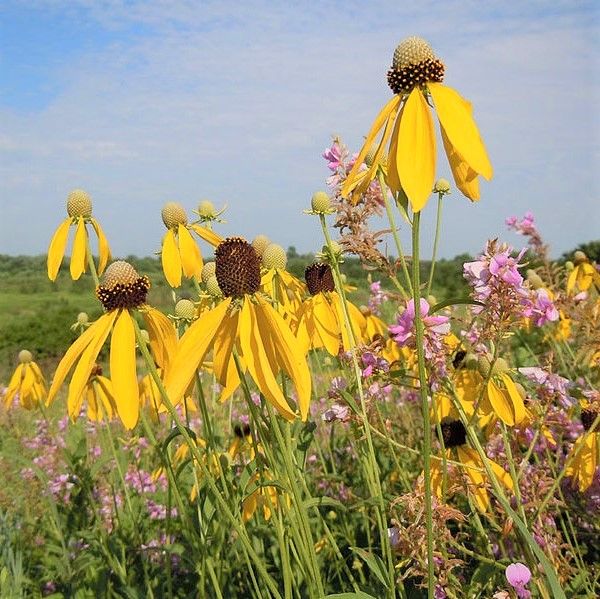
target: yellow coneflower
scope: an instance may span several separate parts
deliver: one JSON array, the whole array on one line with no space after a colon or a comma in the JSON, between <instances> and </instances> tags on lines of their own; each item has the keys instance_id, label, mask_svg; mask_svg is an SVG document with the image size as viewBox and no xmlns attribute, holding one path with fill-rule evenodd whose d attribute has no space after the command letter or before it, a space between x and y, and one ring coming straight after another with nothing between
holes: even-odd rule
<instances>
[{"instance_id":1,"label":"yellow coneflower","mask_svg":"<svg viewBox=\"0 0 600 599\"><path fill-rule=\"evenodd\" d=\"M262 508L262 514L265 521L269 521L272 515L274 509L278 509L281 504L289 506L291 502L290 498L287 494L280 497L281 492L276 486L265 483L259 486L260 480L260 476L257 472L249 481L249 485L259 485L253 492L244 499L242 506L242 518L244 522L248 522L254 515L257 510ZM266 481L274 479L268 470L263 471L263 477Z\"/></svg>"},{"instance_id":2,"label":"yellow coneflower","mask_svg":"<svg viewBox=\"0 0 600 599\"><path fill-rule=\"evenodd\" d=\"M487 356L481 356L478 361L479 372L482 382L489 374L491 367L492 371L483 394L480 410L485 417L493 412L506 424L512 426L520 424L526 418L526 412L523 398L516 385L510 376L507 362L502 358L497 358L492 368L490 360Z\"/></svg>"},{"instance_id":3,"label":"yellow coneflower","mask_svg":"<svg viewBox=\"0 0 600 599\"><path fill-rule=\"evenodd\" d=\"M238 386L240 381L232 352L237 353L242 370L248 372L265 398L287 419L294 419L295 413L289 405L276 379L277 374L282 370L289 375L296 389L298 405L302 419L307 419L311 388L311 379L305 356L298 348L295 338L283 318L271 305L265 296L259 293L260 283L260 260L254 248L242 238L226 238L217 248L215 254L215 275L220 289L225 299L214 308L201 314L180 339L175 356L166 372L165 383L171 402L178 403L206 355L213 348L213 370L218 381L224 388L221 398L226 400Z\"/></svg>"},{"instance_id":4,"label":"yellow coneflower","mask_svg":"<svg viewBox=\"0 0 600 599\"><path fill-rule=\"evenodd\" d=\"M27 350L21 350L18 355L19 363L10 380L4 396L4 401L6 408L9 408L17 394L21 406L29 411L34 408L45 399L47 391L46 382L40 368L33 360L32 354Z\"/></svg>"},{"instance_id":5,"label":"yellow coneflower","mask_svg":"<svg viewBox=\"0 0 600 599\"><path fill-rule=\"evenodd\" d=\"M271 243L263 250L261 262L264 270L261 280L261 290L273 299L278 310L287 322L293 327L297 322L297 313L306 292L306 285L286 270L287 258L285 250L279 245Z\"/></svg>"},{"instance_id":6,"label":"yellow coneflower","mask_svg":"<svg viewBox=\"0 0 600 599\"><path fill-rule=\"evenodd\" d=\"M577 288L579 292L586 291L594 284L600 287L600 274L589 260L584 252L577 250L574 255L574 266L569 275L567 281L567 293L570 294Z\"/></svg>"},{"instance_id":7,"label":"yellow coneflower","mask_svg":"<svg viewBox=\"0 0 600 599\"><path fill-rule=\"evenodd\" d=\"M188 278L199 277L203 264L201 253L188 228L188 219L184 208L176 202L168 202L163 206L161 214L163 222L168 230L162 239L161 261L165 277L170 286L175 288L181 285L182 272Z\"/></svg>"},{"instance_id":8,"label":"yellow coneflower","mask_svg":"<svg viewBox=\"0 0 600 599\"><path fill-rule=\"evenodd\" d=\"M324 263L314 263L305 269L305 278L310 297L304 301L297 314L298 325L296 334L299 342L305 353L310 349L325 348L332 356L337 356L341 347L345 352L352 348L352 344L345 323L341 298L336 291L332 272L330 266ZM360 344L365 340L366 324L365 318L359 309L350 302L346 302L356 343Z\"/></svg>"},{"instance_id":9,"label":"yellow coneflower","mask_svg":"<svg viewBox=\"0 0 600 599\"><path fill-rule=\"evenodd\" d=\"M97 267L98 273L102 274L110 258L110 250L108 242L100 225L92 216L92 205L91 196L81 189L74 189L67 198L67 210L68 216L55 231L49 246L47 258L47 268L48 276L51 281L55 281L64 256L67 244L69 231L72 225L76 227L70 262L70 273L73 280L78 280L87 269L88 241L87 223L91 224L98 239L99 262Z\"/></svg>"},{"instance_id":10,"label":"yellow coneflower","mask_svg":"<svg viewBox=\"0 0 600 599\"><path fill-rule=\"evenodd\" d=\"M482 512L488 511L489 503L489 497L487 489L487 475L481 458L477 451L467 445L466 438L466 429L460 420L451 420L441 423L441 428L447 459L450 459L455 451L457 460L461 465L460 469L466 476L467 488L474 498L477 508ZM431 469L432 490L439 499L443 496L443 458L436 457L432 460ZM498 464L488 458L488 462L493 472L500 482L509 490L513 490L513 483L509 474ZM452 476L453 472L449 471L447 476Z\"/></svg>"},{"instance_id":11,"label":"yellow coneflower","mask_svg":"<svg viewBox=\"0 0 600 599\"><path fill-rule=\"evenodd\" d=\"M117 412L115 400L113 395L112 382L102 374L102 367L96 363L93 368L84 390L80 398L74 398L75 405L68 406L69 413L79 413L83 400L87 402L87 416L91 421L99 422L105 419L112 420Z\"/></svg>"},{"instance_id":12,"label":"yellow coneflower","mask_svg":"<svg viewBox=\"0 0 600 599\"><path fill-rule=\"evenodd\" d=\"M361 306L360 310L365 319L365 339L367 343L379 338L385 338L388 332L388 326L366 306Z\"/></svg>"},{"instance_id":13,"label":"yellow coneflower","mask_svg":"<svg viewBox=\"0 0 600 599\"><path fill-rule=\"evenodd\" d=\"M75 419L79 413L74 409L87 383L97 358L107 338L111 334L110 355L110 375L117 412L124 425L131 430L136 425L139 413L139 395L136 368L136 342L132 311L137 310L143 317L149 332L150 347L157 365L164 368L168 359L174 352L177 341L173 325L162 313L146 304L146 296L151 284L146 276L141 277L129 263L122 261L115 261L107 268L101 285L97 286L96 293L106 312L85 331L68 349L58 366L47 399L48 405L54 400L59 389L71 369L76 365L68 389L68 410L71 418Z\"/></svg>"},{"instance_id":14,"label":"yellow coneflower","mask_svg":"<svg viewBox=\"0 0 600 599\"><path fill-rule=\"evenodd\" d=\"M571 460L569 465L566 470L565 476L572 478L581 492L586 491L592 484L596 470L600 462L600 430L597 428L592 428L599 413L598 404L586 404L581 412L581 421L584 428L584 432L575 442L571 451L567 457L567 461ZM572 455L576 456L572 459Z\"/></svg>"},{"instance_id":15,"label":"yellow coneflower","mask_svg":"<svg viewBox=\"0 0 600 599\"><path fill-rule=\"evenodd\" d=\"M453 89L442 84L445 66L436 58L432 49L426 41L417 37L409 37L395 49L392 66L388 72L388 84L395 95L384 107L376 118L355 163L342 188L342 197L347 197L359 182L365 183L374 179L387 147L389 145L386 169L387 184L394 193L404 191L414 211L419 211L425 206L434 185L436 170L436 138L429 102L433 105L439 121L444 148L458 189L471 200L479 200L478 174L489 180L494 173L473 117L471 105ZM373 155L366 175L361 173L362 165L369 151ZM372 150L382 129L382 134L374 152Z\"/></svg>"}]
</instances>

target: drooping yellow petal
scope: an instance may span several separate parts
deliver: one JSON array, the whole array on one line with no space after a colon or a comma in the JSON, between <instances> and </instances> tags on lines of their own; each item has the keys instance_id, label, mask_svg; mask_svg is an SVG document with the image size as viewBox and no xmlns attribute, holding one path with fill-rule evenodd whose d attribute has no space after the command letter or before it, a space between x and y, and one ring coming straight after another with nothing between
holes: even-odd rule
<instances>
[{"instance_id":1,"label":"drooping yellow petal","mask_svg":"<svg viewBox=\"0 0 600 599\"><path fill-rule=\"evenodd\" d=\"M457 447L457 452L458 460L465 466L464 470L469 481L469 491L473 494L478 509L482 512L487 511L489 504L489 496L486 488L485 481L484 472L481 472L483 465L476 451L464 445Z\"/></svg>"},{"instance_id":2,"label":"drooping yellow petal","mask_svg":"<svg viewBox=\"0 0 600 599\"><path fill-rule=\"evenodd\" d=\"M294 337L283 318L267 303L259 297L259 305L256 311L261 329L267 324L274 338L273 346L286 371L292 380L296 389L301 417L304 422L308 416L312 382L309 369L304 354L296 345ZM266 324L263 319L267 320Z\"/></svg>"},{"instance_id":3,"label":"drooping yellow petal","mask_svg":"<svg viewBox=\"0 0 600 599\"><path fill-rule=\"evenodd\" d=\"M173 322L158 310L150 306L145 306L142 312L148 331L150 340L150 348L153 356L157 364L160 368L165 368L170 358L174 357L177 347L177 336Z\"/></svg>"},{"instance_id":4,"label":"drooping yellow petal","mask_svg":"<svg viewBox=\"0 0 600 599\"><path fill-rule=\"evenodd\" d=\"M486 390L486 394L492 408L497 416L506 424L510 426L515 426L515 414L513 405L507 391L501 387L492 378L488 382Z\"/></svg>"},{"instance_id":5,"label":"drooping yellow petal","mask_svg":"<svg viewBox=\"0 0 600 599\"><path fill-rule=\"evenodd\" d=\"M55 281L64 255L68 239L68 234L72 219L69 217L62 222L56 230L49 245L47 260L47 270L48 276L51 281Z\"/></svg>"},{"instance_id":6,"label":"drooping yellow petal","mask_svg":"<svg viewBox=\"0 0 600 599\"><path fill-rule=\"evenodd\" d=\"M404 107L403 105L397 117L392 134L389 151L387 165L387 184L392 192L395 194L399 192L401 188L401 185L397 165L398 139L398 135L400 124L403 115Z\"/></svg>"},{"instance_id":7,"label":"drooping yellow petal","mask_svg":"<svg viewBox=\"0 0 600 599\"><path fill-rule=\"evenodd\" d=\"M79 358L91 342L97 337L104 335L105 340L113 324L117 314L116 309L103 315L88 328L69 348L58 365L46 400L46 405L50 405L68 373Z\"/></svg>"},{"instance_id":8,"label":"drooping yellow petal","mask_svg":"<svg viewBox=\"0 0 600 599\"><path fill-rule=\"evenodd\" d=\"M411 204L413 211L418 212L424 207L432 191L435 177L436 153L436 142L432 116L428 105L420 89L416 86L410 94L405 104L398 132L398 143L396 156L398 173L400 178L401 185Z\"/></svg>"},{"instance_id":9,"label":"drooping yellow petal","mask_svg":"<svg viewBox=\"0 0 600 599\"><path fill-rule=\"evenodd\" d=\"M115 323L111 339L110 356L110 370L114 397L119 417L127 429L133 429L137 423L139 414L139 390L137 381L136 368L135 330L131 315L128 310L122 310Z\"/></svg>"},{"instance_id":10,"label":"drooping yellow petal","mask_svg":"<svg viewBox=\"0 0 600 599\"><path fill-rule=\"evenodd\" d=\"M323 345L332 356L337 356L339 352L341 344L340 331L340 325L338 321L335 309L323 294L319 293L313 298L313 308L310 315L312 317L306 324L314 329L321 339Z\"/></svg>"},{"instance_id":11,"label":"drooping yellow petal","mask_svg":"<svg viewBox=\"0 0 600 599\"><path fill-rule=\"evenodd\" d=\"M213 363L213 369L216 379L223 387L227 386L228 377L231 371L229 367L233 361L232 354L233 348L237 338L239 312L235 312L227 315L223 322L222 326L215 337Z\"/></svg>"},{"instance_id":12,"label":"drooping yellow petal","mask_svg":"<svg viewBox=\"0 0 600 599\"><path fill-rule=\"evenodd\" d=\"M81 397L87 384L99 353L109 334L116 317L117 311L115 310L105 315L112 317L103 321L103 327L97 329L97 334L92 338L90 342L82 353L75 369L69 386L67 402L68 412L73 420L77 418L79 410L75 407L81 404Z\"/></svg>"},{"instance_id":13,"label":"drooping yellow petal","mask_svg":"<svg viewBox=\"0 0 600 599\"><path fill-rule=\"evenodd\" d=\"M450 142L443 128L441 131L444 148L450 165L454 180L458 189L468 198L473 201L478 201L480 197L478 174L468 165Z\"/></svg>"},{"instance_id":14,"label":"drooping yellow petal","mask_svg":"<svg viewBox=\"0 0 600 599\"><path fill-rule=\"evenodd\" d=\"M112 419L116 411L116 404L114 398L112 383L109 379L103 376L97 376L94 382L97 386L96 390L97 392L97 396L100 401L99 409L102 409L108 420Z\"/></svg>"},{"instance_id":15,"label":"drooping yellow petal","mask_svg":"<svg viewBox=\"0 0 600 599\"><path fill-rule=\"evenodd\" d=\"M201 226L197 224L189 225L195 233L199 235L202 239L214 247L217 247L224 239L210 229L206 227Z\"/></svg>"},{"instance_id":16,"label":"drooping yellow petal","mask_svg":"<svg viewBox=\"0 0 600 599\"><path fill-rule=\"evenodd\" d=\"M187 228L183 224L179 224L178 231L179 246L183 271L187 278L199 277L203 266L202 256L198 247Z\"/></svg>"},{"instance_id":17,"label":"drooping yellow petal","mask_svg":"<svg viewBox=\"0 0 600 599\"><path fill-rule=\"evenodd\" d=\"M428 88L431 94L441 126L447 135L450 142L467 164L475 171L489 180L493 175L493 169L488 157L487 153L476 124L472 117L470 103L461 97L455 90L440 83L429 83Z\"/></svg>"},{"instance_id":18,"label":"drooping yellow petal","mask_svg":"<svg viewBox=\"0 0 600 599\"><path fill-rule=\"evenodd\" d=\"M289 406L270 367L263 344L261 332L254 311L254 307L250 300L246 298L241 309L239 319L239 337L240 345L248 371L264 396L286 419L293 420L295 415Z\"/></svg>"},{"instance_id":19,"label":"drooping yellow petal","mask_svg":"<svg viewBox=\"0 0 600 599\"><path fill-rule=\"evenodd\" d=\"M342 197L346 197L349 195L351 186L354 179L361 167L367 154L374 142L377 135L390 118L390 116L400 103L401 99L400 95L395 95L382 109L376 118L366 138L362 148L342 188L341 193Z\"/></svg>"},{"instance_id":20,"label":"drooping yellow petal","mask_svg":"<svg viewBox=\"0 0 600 599\"><path fill-rule=\"evenodd\" d=\"M108 262L111 258L111 253L108 241L99 223L93 218L90 219L98 238L98 250L99 254L98 271L98 275L102 275Z\"/></svg>"},{"instance_id":21,"label":"drooping yellow petal","mask_svg":"<svg viewBox=\"0 0 600 599\"><path fill-rule=\"evenodd\" d=\"M167 281L171 287L176 288L181 285L182 268L180 255L174 233L170 228L163 239L161 254L161 260L164 274Z\"/></svg>"},{"instance_id":22,"label":"drooping yellow petal","mask_svg":"<svg viewBox=\"0 0 600 599\"><path fill-rule=\"evenodd\" d=\"M598 454L600 450L598 439L599 435L595 432L590 431L577 439L571 451L571 455L575 455L566 469L565 476L573 478L581 492L585 492L592 484L598 463L599 459Z\"/></svg>"},{"instance_id":23,"label":"drooping yellow petal","mask_svg":"<svg viewBox=\"0 0 600 599\"><path fill-rule=\"evenodd\" d=\"M177 351L173 359L169 361L165 375L165 385L169 398L173 404L179 403L183 397L185 391L193 378L194 374L208 351L225 317L232 298L227 298L215 308L202 314L188 329L179 341Z\"/></svg>"},{"instance_id":24,"label":"drooping yellow petal","mask_svg":"<svg viewBox=\"0 0 600 599\"><path fill-rule=\"evenodd\" d=\"M523 399L516 386L510 377L507 373L501 373L500 376L508 393L512 406L515 424L519 424L526 418L526 411Z\"/></svg>"},{"instance_id":25,"label":"drooping yellow petal","mask_svg":"<svg viewBox=\"0 0 600 599\"><path fill-rule=\"evenodd\" d=\"M83 272L85 272L87 251L87 233L84 218L79 216L72 250L70 265L70 272L73 280L78 280Z\"/></svg>"}]
</instances>

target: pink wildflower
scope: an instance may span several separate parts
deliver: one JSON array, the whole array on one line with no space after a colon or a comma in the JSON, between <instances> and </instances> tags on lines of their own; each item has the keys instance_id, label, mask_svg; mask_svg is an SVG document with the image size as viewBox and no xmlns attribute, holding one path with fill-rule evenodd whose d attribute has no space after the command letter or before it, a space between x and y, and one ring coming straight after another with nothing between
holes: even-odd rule
<instances>
[{"instance_id":1,"label":"pink wildflower","mask_svg":"<svg viewBox=\"0 0 600 599\"><path fill-rule=\"evenodd\" d=\"M531 578L531 573L528 567L521 563L517 562L507 566L505 573L508 583L514 588L519 599L528 599L531 597L531 593L525 587L529 582Z\"/></svg>"}]
</instances>

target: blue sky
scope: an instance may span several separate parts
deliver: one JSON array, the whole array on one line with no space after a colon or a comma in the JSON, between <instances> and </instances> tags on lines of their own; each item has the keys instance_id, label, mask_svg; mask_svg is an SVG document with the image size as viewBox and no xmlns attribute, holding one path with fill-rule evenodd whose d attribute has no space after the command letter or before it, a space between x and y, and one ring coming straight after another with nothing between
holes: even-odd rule
<instances>
[{"instance_id":1,"label":"blue sky","mask_svg":"<svg viewBox=\"0 0 600 599\"><path fill-rule=\"evenodd\" d=\"M390 95L385 78L395 45L410 34L425 37L446 65L446 82L470 100L495 169L495 179L482 185L482 201L474 205L455 193L446 200L442 254L477 253L487 238L499 236L519 247L523 240L505 231L504 217L532 210L555 255L600 235L600 207L598 188L600 126L597 113L600 80L597 49L598 11L592 2L397 2L205 2L181 0L2 0L0 8L0 254L36 254L45 252L55 226L65 217L64 203L69 190L81 186L93 195L95 215L104 226L115 255L149 255L158 249L164 231L159 210L166 201L180 201L190 212L202 198L228 207L223 234L239 234L251 238L262 232L284 246L294 245L301 251L317 250L322 242L318 223L302 213L314 191L324 188L328 171L320 154L336 133L356 151L378 110ZM434 202L425 210L426 236L431 237ZM445 161L439 160L439 176L449 176Z\"/></svg>"}]
</instances>

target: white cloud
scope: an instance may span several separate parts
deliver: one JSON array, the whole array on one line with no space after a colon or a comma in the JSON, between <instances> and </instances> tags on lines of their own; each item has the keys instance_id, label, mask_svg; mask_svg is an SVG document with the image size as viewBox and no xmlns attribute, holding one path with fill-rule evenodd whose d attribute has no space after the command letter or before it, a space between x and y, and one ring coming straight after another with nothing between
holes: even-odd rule
<instances>
[{"instance_id":1,"label":"white cloud","mask_svg":"<svg viewBox=\"0 0 600 599\"><path fill-rule=\"evenodd\" d=\"M600 215L592 182L597 125L593 111L596 94L589 23L566 3L553 3L549 16L540 2L521 7L470 2L424 3L406 7L398 2L311 3L310 7L266 2L244 3L151 2L95 1L76 2L40 1L37 8L52 18L84 19L115 32L109 43L75 56L66 56L58 76L63 89L42 110L26 112L5 108L0 111L4 132L1 141L2 252L42 252L63 212L62 204L70 188L82 186L94 194L96 215L103 221L117 254L148 254L157 247L161 234L160 205L175 198L191 209L204 196L229 205L227 233L255 234L265 232L281 243L308 250L321 245L317 224L301 214L314 190L323 187L327 171L319 155L335 131L356 148L379 107L389 95L384 78L394 45L404 36L416 33L427 37L447 64L447 82L471 99L496 169L496 180L483 186L484 198L475 208L455 193L447 202L443 250L448 256L465 250L475 252L488 236L502 234L504 216L533 209L558 252L597 234Z\"/></svg>"}]
</instances>

